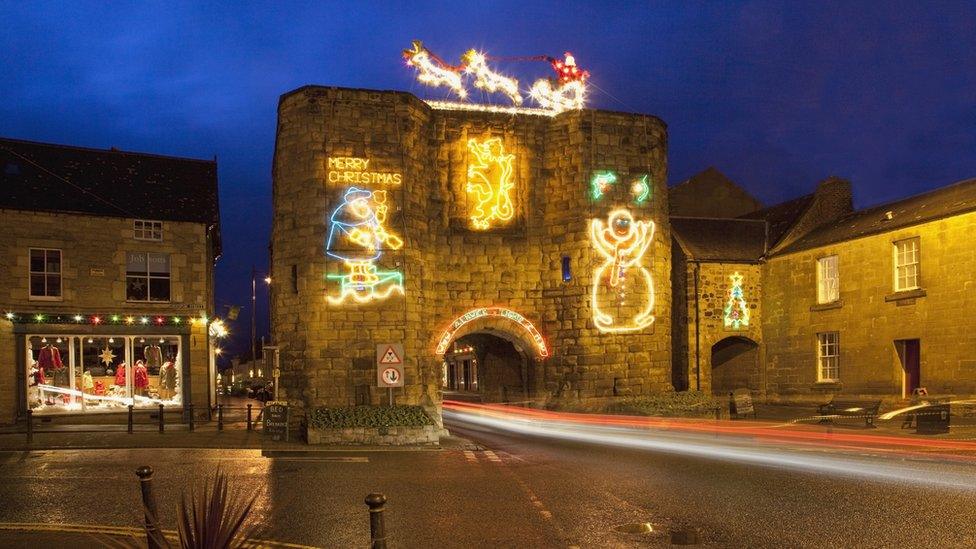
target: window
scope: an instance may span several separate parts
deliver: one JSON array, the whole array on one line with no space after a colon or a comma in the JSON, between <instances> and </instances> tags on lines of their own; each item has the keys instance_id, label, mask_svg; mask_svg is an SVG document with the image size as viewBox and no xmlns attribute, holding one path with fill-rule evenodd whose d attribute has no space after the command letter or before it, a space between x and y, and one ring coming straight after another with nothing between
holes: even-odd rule
<instances>
[{"instance_id":1,"label":"window","mask_svg":"<svg viewBox=\"0 0 976 549\"><path fill-rule=\"evenodd\" d=\"M838 332L817 333L818 341L818 382L831 382L839 380L839 336Z\"/></svg>"},{"instance_id":2,"label":"window","mask_svg":"<svg viewBox=\"0 0 976 549\"><path fill-rule=\"evenodd\" d=\"M170 300L170 257L167 253L127 252L126 292L128 301L139 301L166 302Z\"/></svg>"},{"instance_id":3,"label":"window","mask_svg":"<svg viewBox=\"0 0 976 549\"><path fill-rule=\"evenodd\" d=\"M839 287L838 256L834 255L817 259L818 303L823 304L836 302L839 298Z\"/></svg>"},{"instance_id":4,"label":"window","mask_svg":"<svg viewBox=\"0 0 976 549\"><path fill-rule=\"evenodd\" d=\"M162 221L134 220L134 239L141 240L162 241Z\"/></svg>"},{"instance_id":5,"label":"window","mask_svg":"<svg viewBox=\"0 0 976 549\"><path fill-rule=\"evenodd\" d=\"M60 300L62 296L61 273L61 251L56 249L44 249L30 248L29 253L29 282L31 299L52 300Z\"/></svg>"},{"instance_id":6,"label":"window","mask_svg":"<svg viewBox=\"0 0 976 549\"><path fill-rule=\"evenodd\" d=\"M895 291L903 291L916 289L920 287L920 253L919 238L910 238L912 239L901 240L894 243L894 268Z\"/></svg>"}]
</instances>

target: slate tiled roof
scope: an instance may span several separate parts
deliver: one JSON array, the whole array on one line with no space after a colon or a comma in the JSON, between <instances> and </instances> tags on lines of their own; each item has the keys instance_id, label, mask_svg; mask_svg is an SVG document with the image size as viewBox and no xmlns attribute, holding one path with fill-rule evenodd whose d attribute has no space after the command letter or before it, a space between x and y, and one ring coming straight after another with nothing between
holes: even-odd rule
<instances>
[{"instance_id":1,"label":"slate tiled roof","mask_svg":"<svg viewBox=\"0 0 976 549\"><path fill-rule=\"evenodd\" d=\"M833 222L815 229L789 245L778 253L788 253L893 230L927 222L954 215L976 211L976 177L922 194L896 201L856 211ZM893 214L889 221L885 214L889 211Z\"/></svg>"},{"instance_id":2,"label":"slate tiled roof","mask_svg":"<svg viewBox=\"0 0 976 549\"><path fill-rule=\"evenodd\" d=\"M217 188L217 166L215 161L170 157L113 150L95 149L0 138L0 209L60 212L142 219L196 222L219 226L219 214Z\"/></svg>"},{"instance_id":3,"label":"slate tiled roof","mask_svg":"<svg viewBox=\"0 0 976 549\"><path fill-rule=\"evenodd\" d=\"M672 232L681 244L694 260L707 261L759 261L766 252L766 221L760 220L704 218L671 216Z\"/></svg>"},{"instance_id":4,"label":"slate tiled roof","mask_svg":"<svg viewBox=\"0 0 976 549\"><path fill-rule=\"evenodd\" d=\"M742 219L765 220L768 224L769 229L768 238L768 245L771 249L779 242L794 225L800 217L807 209L813 201L815 194L808 194L740 217Z\"/></svg>"}]
</instances>

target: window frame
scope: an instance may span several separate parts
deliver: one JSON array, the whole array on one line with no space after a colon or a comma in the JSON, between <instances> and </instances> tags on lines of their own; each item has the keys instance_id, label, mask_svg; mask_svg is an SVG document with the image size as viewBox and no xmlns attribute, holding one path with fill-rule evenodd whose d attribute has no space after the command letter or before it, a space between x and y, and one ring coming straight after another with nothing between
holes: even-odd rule
<instances>
[{"instance_id":1,"label":"window frame","mask_svg":"<svg viewBox=\"0 0 976 549\"><path fill-rule=\"evenodd\" d=\"M172 280L173 276L171 259L173 255L168 252L126 251L126 265L125 278L126 302L139 303L154 303L163 304L172 302ZM151 254L167 256L167 263L169 266L169 271L165 277L157 275L153 275L149 265L149 257ZM146 260L146 275L139 274L133 276L128 269L129 261L129 254L141 254L145 254ZM135 299L129 296L129 278L137 278L144 279L146 283L146 299ZM151 280L166 280L168 283L168 298L165 300L155 300L151 299Z\"/></svg>"},{"instance_id":2,"label":"window frame","mask_svg":"<svg viewBox=\"0 0 976 549\"><path fill-rule=\"evenodd\" d=\"M140 219L133 219L133 237L135 240L144 241L161 242L163 239L163 221Z\"/></svg>"},{"instance_id":3,"label":"window frame","mask_svg":"<svg viewBox=\"0 0 976 549\"><path fill-rule=\"evenodd\" d=\"M840 380L840 351L839 332L835 331L828 332L819 332L816 334L817 378L817 383L838 383ZM823 354L826 346L829 350L830 345L834 345L834 354ZM825 376L825 370L833 370L834 376L831 377ZM833 359L833 366L825 366L825 360ZM833 342L826 339L833 337Z\"/></svg>"},{"instance_id":4,"label":"window frame","mask_svg":"<svg viewBox=\"0 0 976 549\"><path fill-rule=\"evenodd\" d=\"M27 283L28 287L28 297L30 301L64 301L63 292L63 265L64 257L63 250L59 248L28 247L28 279ZM48 252L57 252L59 259L59 271L56 273L58 277L58 295L54 296L48 294L48 276L55 273L47 271L48 262L47 257ZM43 276L45 281L44 285L45 295L34 295L31 280L34 275L39 275ZM33 252L38 251L44 252L44 271L34 271L31 264Z\"/></svg>"},{"instance_id":5,"label":"window frame","mask_svg":"<svg viewBox=\"0 0 976 549\"><path fill-rule=\"evenodd\" d=\"M840 300L839 257L836 253L818 258L816 264L817 300L817 304L829 304L838 302ZM833 264L834 284L834 289L835 295L830 300L829 289L825 291L825 284L829 279L824 276L825 272L824 265L827 260L832 260Z\"/></svg>"},{"instance_id":6,"label":"window frame","mask_svg":"<svg viewBox=\"0 0 976 549\"><path fill-rule=\"evenodd\" d=\"M921 253L920 238L917 236L892 241L893 265L893 288L895 292L903 292L921 289ZM908 267L914 265L914 285L901 287L899 269ZM913 263L900 264L900 256L906 255L899 252L899 246L911 243L914 245L913 254ZM906 274L905 279L907 284L908 277Z\"/></svg>"}]
</instances>

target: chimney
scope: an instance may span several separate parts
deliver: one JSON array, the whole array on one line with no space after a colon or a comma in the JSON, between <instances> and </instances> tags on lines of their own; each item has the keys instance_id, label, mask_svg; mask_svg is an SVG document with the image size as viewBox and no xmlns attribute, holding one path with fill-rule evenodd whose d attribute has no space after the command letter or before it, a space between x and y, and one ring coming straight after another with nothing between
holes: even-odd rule
<instances>
[{"instance_id":1,"label":"chimney","mask_svg":"<svg viewBox=\"0 0 976 549\"><path fill-rule=\"evenodd\" d=\"M815 201L821 224L833 221L853 212L852 193L850 181L832 175L819 183L815 192Z\"/></svg>"}]
</instances>

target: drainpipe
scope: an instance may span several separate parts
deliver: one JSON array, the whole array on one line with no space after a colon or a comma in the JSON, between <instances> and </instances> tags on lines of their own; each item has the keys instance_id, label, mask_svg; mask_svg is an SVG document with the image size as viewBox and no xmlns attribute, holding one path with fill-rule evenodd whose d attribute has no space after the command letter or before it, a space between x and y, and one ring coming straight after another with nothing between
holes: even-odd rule
<instances>
[{"instance_id":1,"label":"drainpipe","mask_svg":"<svg viewBox=\"0 0 976 549\"><path fill-rule=\"evenodd\" d=\"M701 391L700 361L700 318L699 293L700 263L695 262L694 281L695 309L695 318L696 368L696 390Z\"/></svg>"}]
</instances>

